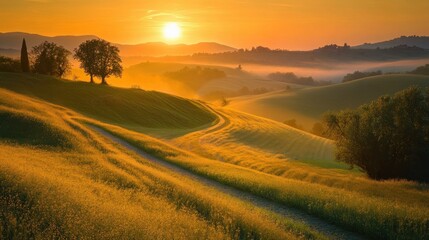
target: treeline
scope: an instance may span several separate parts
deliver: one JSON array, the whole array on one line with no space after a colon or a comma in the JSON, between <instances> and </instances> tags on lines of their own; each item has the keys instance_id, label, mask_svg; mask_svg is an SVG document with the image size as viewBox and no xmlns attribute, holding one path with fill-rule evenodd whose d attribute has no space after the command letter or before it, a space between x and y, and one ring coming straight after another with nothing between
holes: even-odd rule
<instances>
[{"instance_id":1,"label":"treeline","mask_svg":"<svg viewBox=\"0 0 429 240\"><path fill-rule=\"evenodd\" d=\"M383 74L382 71L378 70L378 71L369 72L365 72L355 71L354 73L350 73L344 76L342 80L343 84L345 82L347 82L362 78L374 76L381 75Z\"/></svg>"},{"instance_id":2,"label":"treeline","mask_svg":"<svg viewBox=\"0 0 429 240\"><path fill-rule=\"evenodd\" d=\"M414 70L409 72L409 73L414 74L425 75L429 75L429 64L426 64L426 65L418 67Z\"/></svg>"},{"instance_id":3,"label":"treeline","mask_svg":"<svg viewBox=\"0 0 429 240\"><path fill-rule=\"evenodd\" d=\"M332 84L332 82L328 81L315 81L311 76L307 77L299 77L292 72L286 72L284 73L280 72L276 72L268 75L268 79L287 83L304 85L315 86L319 86Z\"/></svg>"},{"instance_id":4,"label":"treeline","mask_svg":"<svg viewBox=\"0 0 429 240\"><path fill-rule=\"evenodd\" d=\"M21 51L21 56L20 60L0 56L0 71L34 73L48 75L63 78L71 69L71 64L69 59L72 53L60 45L46 41L36 46L28 53L25 39L23 39ZM90 83L94 82L93 78L98 76L101 80L101 84L107 84L106 78L110 76L121 76L122 72L121 59L119 55L119 49L108 42L100 39L87 40L78 46L74 51L73 57L80 62L80 66L90 77Z\"/></svg>"},{"instance_id":5,"label":"treeline","mask_svg":"<svg viewBox=\"0 0 429 240\"><path fill-rule=\"evenodd\" d=\"M347 82L363 78L368 77L380 75L384 74L381 70L377 70L379 71L367 72L356 71L352 73L349 73L343 77L342 82ZM417 68L411 71L407 72L402 72L405 73L412 74L425 75L429 75L429 64L425 64L427 65L417 67ZM395 74L400 72L394 72L392 73L384 73L385 74Z\"/></svg>"},{"instance_id":6,"label":"treeline","mask_svg":"<svg viewBox=\"0 0 429 240\"><path fill-rule=\"evenodd\" d=\"M242 63L253 64L280 65L297 66L316 66L325 65L332 62L336 63L370 61L388 61L415 58L423 58L429 56L429 51L415 46L399 45L391 48L375 49L354 49L346 44L343 47L333 44L309 51L292 51L277 49L271 49L261 46L250 49L240 49L232 52L216 53L211 54L207 53L198 53L191 56L177 57L169 57L178 60L217 62L236 64L244 64Z\"/></svg>"}]
</instances>

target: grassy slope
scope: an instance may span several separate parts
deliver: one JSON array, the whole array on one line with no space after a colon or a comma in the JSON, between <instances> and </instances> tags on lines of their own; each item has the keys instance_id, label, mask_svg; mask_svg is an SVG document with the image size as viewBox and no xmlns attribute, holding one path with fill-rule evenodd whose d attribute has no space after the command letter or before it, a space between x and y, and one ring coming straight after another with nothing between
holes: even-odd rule
<instances>
[{"instance_id":1,"label":"grassy slope","mask_svg":"<svg viewBox=\"0 0 429 240\"><path fill-rule=\"evenodd\" d=\"M1 219L14 229L28 229L27 225L30 220L31 229L40 230L40 224L55 218L54 226L48 225L47 233L70 234L77 232L91 236L114 238L125 234L131 238L143 233L150 238L166 232L157 226L173 225L172 229L162 236L169 239L177 232L175 237L216 238L233 235L236 231L271 238L287 238L294 237L283 230L312 235L309 231L281 221L274 224L266 215L254 209L250 210L240 203L190 180L183 179L163 169L158 169L142 159L138 159L95 135L83 125L72 119L81 117L66 109L38 104L33 100L8 92L0 91L0 102L10 111L22 108L39 122L53 123L57 133L71 144L73 151L56 152L45 148L16 145L1 141L0 177L2 194L0 203L7 213L7 217ZM86 119L93 124L97 124L153 154L202 175L266 198L302 209L308 212L358 231L364 232L376 238L388 237L393 238L427 237L428 194L425 187L415 183L396 181L377 182L346 173L302 165L289 165L281 175L275 172L262 173L263 169L251 170L252 166L243 167L201 157L145 135ZM257 160L252 156L258 148L254 143L258 138L266 136L270 139L275 135L270 134L271 124L261 124L263 128L258 132L261 119L243 116L237 123L219 129L220 142L232 142L241 139L244 146L253 151L243 151L239 158ZM213 144L213 139L202 137L200 144ZM282 142L274 142L261 148L272 149ZM9 204L10 199L24 202L17 207ZM235 119L234 113L226 110L223 114ZM21 213L26 217L20 218L18 226L13 224ZM181 223L180 229L176 229L175 223ZM24 108L18 106L28 102ZM270 133L265 136L262 130ZM24 198L17 200L18 195ZM37 142L36 146L44 145Z\"/></svg>"},{"instance_id":2,"label":"grassy slope","mask_svg":"<svg viewBox=\"0 0 429 240\"><path fill-rule=\"evenodd\" d=\"M113 126L96 123L95 124L153 155L180 166L196 173L226 184L274 201L301 209L309 213L364 234L375 239L423 239L429 237L427 217L429 212L427 204L429 193L426 185L404 181L387 181L379 182L344 172L335 171L307 166L290 165L283 175L269 174L251 169L247 166L237 166L227 163L206 158L183 150L183 147L178 148L139 133L133 132ZM244 161L253 153L243 152L241 157ZM242 149L236 149L238 153Z\"/></svg>"},{"instance_id":3,"label":"grassy slope","mask_svg":"<svg viewBox=\"0 0 429 240\"><path fill-rule=\"evenodd\" d=\"M240 238L265 239L295 239L301 236L324 239L321 235L296 222L272 215L192 180L155 165L96 134L90 129L75 119L94 121L65 108L29 98L0 88L0 125L10 125L13 129L0 129L0 238L9 239L48 238L132 239L144 237L150 239L236 239ZM22 135L19 131L30 127L36 129L35 134Z\"/></svg>"},{"instance_id":4,"label":"grassy slope","mask_svg":"<svg viewBox=\"0 0 429 240\"><path fill-rule=\"evenodd\" d=\"M217 119L211 112L206 110L200 103L193 101L157 92L132 89L115 88L106 86L94 85L88 83L60 80L45 76L8 73L0 73L0 87L40 99L69 108L102 121L120 125L132 129L150 128L159 129L164 129L185 130L203 126L211 123Z\"/></svg>"},{"instance_id":5,"label":"grassy slope","mask_svg":"<svg viewBox=\"0 0 429 240\"><path fill-rule=\"evenodd\" d=\"M333 142L324 138L318 137L271 120L227 109L216 109L216 111L225 122L215 130L210 129L197 131L174 139L174 142L181 147L192 151L212 159L216 159L259 170L277 175L287 174L290 164L294 162L302 162L326 168L348 169L347 165L334 161L334 149Z\"/></svg>"},{"instance_id":6,"label":"grassy slope","mask_svg":"<svg viewBox=\"0 0 429 240\"><path fill-rule=\"evenodd\" d=\"M231 101L230 107L239 110L279 121L284 121L288 119L297 119L299 124L304 124L306 128L311 128L313 123L319 120L321 115L327 111L335 111L347 108L354 108L375 99L381 95L392 94L409 86L414 85L425 87L429 87L429 77L416 75L385 75L361 79L346 83L322 87L308 88L287 92L276 93L259 97L249 98L238 98Z\"/></svg>"}]
</instances>

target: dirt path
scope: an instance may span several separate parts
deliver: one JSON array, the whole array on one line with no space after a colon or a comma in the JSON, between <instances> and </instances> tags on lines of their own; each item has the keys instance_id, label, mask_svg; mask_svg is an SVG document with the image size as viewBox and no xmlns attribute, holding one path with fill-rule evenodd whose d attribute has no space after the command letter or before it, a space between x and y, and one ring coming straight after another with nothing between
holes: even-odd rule
<instances>
[{"instance_id":1,"label":"dirt path","mask_svg":"<svg viewBox=\"0 0 429 240\"><path fill-rule=\"evenodd\" d=\"M291 208L254 195L234 188L204 177L165 161L157 158L149 154L100 128L93 126L89 126L95 131L114 142L123 146L123 147L135 152L142 157L155 163L188 177L214 188L222 192L251 203L256 206L270 211L285 217L300 221L312 228L328 236L333 239L364 239L366 238L356 233L351 232L325 221L294 208Z\"/></svg>"}]
</instances>

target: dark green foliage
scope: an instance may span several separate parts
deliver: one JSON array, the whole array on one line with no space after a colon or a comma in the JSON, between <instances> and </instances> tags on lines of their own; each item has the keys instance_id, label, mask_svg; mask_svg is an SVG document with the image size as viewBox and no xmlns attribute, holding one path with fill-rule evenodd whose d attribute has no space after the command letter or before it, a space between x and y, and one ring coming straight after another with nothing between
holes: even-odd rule
<instances>
[{"instance_id":1,"label":"dark green foliage","mask_svg":"<svg viewBox=\"0 0 429 240\"><path fill-rule=\"evenodd\" d=\"M101 78L101 84L107 84L106 78L112 75L116 76L121 77L123 68L122 69L121 63L122 61L119 55L119 50L116 46L112 46L109 42L99 39L94 39L83 42L75 51L74 57L81 62L80 66L83 68L86 73L90 75L90 82L93 83L93 76L97 76Z\"/></svg>"},{"instance_id":2,"label":"dark green foliage","mask_svg":"<svg viewBox=\"0 0 429 240\"><path fill-rule=\"evenodd\" d=\"M24 38L22 43L21 54L21 59L20 57L21 65L21 70L26 73L30 72L30 64L29 62L27 48L25 38Z\"/></svg>"},{"instance_id":3,"label":"dark green foliage","mask_svg":"<svg viewBox=\"0 0 429 240\"><path fill-rule=\"evenodd\" d=\"M326 114L324 120L331 132L332 136L336 141L337 148L336 155L337 160L356 166L367 173L369 177L376 179L405 179L423 181L429 181L429 91L423 92L414 86L397 93L393 97L385 96L355 110L342 111L336 114Z\"/></svg>"},{"instance_id":4,"label":"dark green foliage","mask_svg":"<svg viewBox=\"0 0 429 240\"><path fill-rule=\"evenodd\" d=\"M209 68L197 66L198 67L185 67L177 71L173 72L169 72L165 73L165 76L172 79L179 80L184 83L192 89L197 89L204 83L211 80L226 77L226 73L221 70L213 68Z\"/></svg>"},{"instance_id":5,"label":"dark green foliage","mask_svg":"<svg viewBox=\"0 0 429 240\"><path fill-rule=\"evenodd\" d=\"M2 56L0 56L0 72L20 72L21 70L21 66L19 60L17 60L10 58Z\"/></svg>"},{"instance_id":6,"label":"dark green foliage","mask_svg":"<svg viewBox=\"0 0 429 240\"><path fill-rule=\"evenodd\" d=\"M283 73L279 72L275 72L268 75L268 78L272 80L284 82L289 83L305 85L316 85L316 83L312 77L299 77L294 74L295 73L289 72Z\"/></svg>"},{"instance_id":7,"label":"dark green foliage","mask_svg":"<svg viewBox=\"0 0 429 240\"><path fill-rule=\"evenodd\" d=\"M369 72L365 72L355 71L354 73L350 73L344 76L342 82L347 82L362 78L369 77L373 76L382 75L382 71L378 70L380 71Z\"/></svg>"},{"instance_id":8,"label":"dark green foliage","mask_svg":"<svg viewBox=\"0 0 429 240\"><path fill-rule=\"evenodd\" d=\"M61 77L70 70L70 63L68 57L71 53L63 47L59 46L54 43L45 41L39 45L34 47L32 51L32 54L34 58L33 69L36 73L48 75L52 76Z\"/></svg>"},{"instance_id":9,"label":"dark green foliage","mask_svg":"<svg viewBox=\"0 0 429 240\"><path fill-rule=\"evenodd\" d=\"M429 64L426 64L426 65L418 67L415 70L408 72L412 74L429 75Z\"/></svg>"}]
</instances>

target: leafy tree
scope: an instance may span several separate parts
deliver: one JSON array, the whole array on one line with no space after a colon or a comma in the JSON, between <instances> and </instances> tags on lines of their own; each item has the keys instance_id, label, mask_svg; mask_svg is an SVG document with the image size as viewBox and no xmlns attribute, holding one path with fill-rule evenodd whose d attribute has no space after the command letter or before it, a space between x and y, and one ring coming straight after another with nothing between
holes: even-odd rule
<instances>
[{"instance_id":1,"label":"leafy tree","mask_svg":"<svg viewBox=\"0 0 429 240\"><path fill-rule=\"evenodd\" d=\"M21 59L20 57L21 65L21 70L26 73L30 72L30 65L28 55L26 43L25 38L24 38L22 43L21 54Z\"/></svg>"},{"instance_id":2,"label":"leafy tree","mask_svg":"<svg viewBox=\"0 0 429 240\"><path fill-rule=\"evenodd\" d=\"M90 77L90 83L94 83L93 77L96 75L97 67L97 58L98 60L100 53L99 55L98 49L100 44L100 40L94 39L92 40L88 40L80 44L79 47L74 50L74 58L80 61L80 67L84 69L85 73L87 73Z\"/></svg>"},{"instance_id":3,"label":"leafy tree","mask_svg":"<svg viewBox=\"0 0 429 240\"><path fill-rule=\"evenodd\" d=\"M386 179L399 178L429 182L429 91L424 92L415 87L411 87L396 94L392 97L386 96L380 98L355 110L344 111L325 115L324 120L330 130L331 135L336 141L337 150L336 155L337 160L345 162L352 166L356 166L367 173L369 177L376 179Z\"/></svg>"},{"instance_id":4,"label":"leafy tree","mask_svg":"<svg viewBox=\"0 0 429 240\"><path fill-rule=\"evenodd\" d=\"M121 59L119 55L119 50L116 46L112 46L109 42L99 39L95 39L86 41L79 45L79 47L74 50L75 52L74 57L81 62L80 66L83 68L86 73L90 75L90 82L93 83L94 82L93 77L96 76L101 78L101 84L107 84L106 78L112 75L120 77L122 73Z\"/></svg>"},{"instance_id":5,"label":"leafy tree","mask_svg":"<svg viewBox=\"0 0 429 240\"><path fill-rule=\"evenodd\" d=\"M49 75L54 76L61 77L70 70L70 63L68 57L71 53L62 46L59 46L54 43L45 41L39 45L34 47L31 53L34 59L33 69L36 73Z\"/></svg>"}]
</instances>

